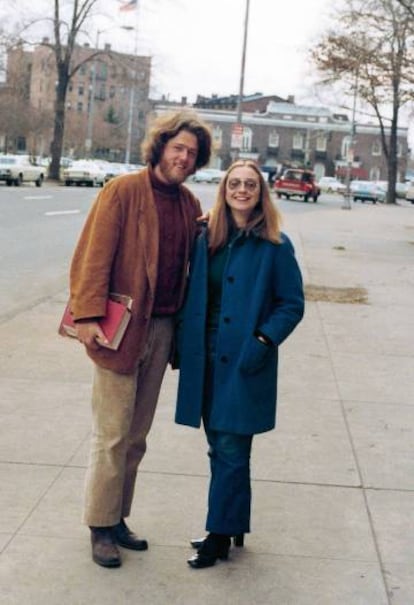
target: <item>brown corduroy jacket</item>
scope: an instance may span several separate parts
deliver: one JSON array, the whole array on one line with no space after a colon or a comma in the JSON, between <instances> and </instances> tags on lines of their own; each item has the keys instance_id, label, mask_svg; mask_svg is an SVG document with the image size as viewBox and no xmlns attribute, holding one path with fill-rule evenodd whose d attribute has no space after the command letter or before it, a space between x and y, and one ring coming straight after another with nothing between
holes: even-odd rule
<instances>
[{"instance_id":1,"label":"brown corduroy jacket","mask_svg":"<svg viewBox=\"0 0 414 605\"><path fill-rule=\"evenodd\" d=\"M106 303L109 291L130 296L133 300L131 320L119 349L114 351L102 347L95 351L87 349L88 354L99 366L124 374L133 372L142 353L153 306L157 277L159 239L158 216L150 182L148 168L138 172L116 178L109 182L99 194L89 214L74 253L70 273L70 307L75 320L105 316ZM180 295L180 305L183 299L186 281L188 260L197 229L196 218L201 215L200 203L186 187L180 185L180 200L186 236L185 247L185 264L183 271Z\"/></svg>"}]
</instances>

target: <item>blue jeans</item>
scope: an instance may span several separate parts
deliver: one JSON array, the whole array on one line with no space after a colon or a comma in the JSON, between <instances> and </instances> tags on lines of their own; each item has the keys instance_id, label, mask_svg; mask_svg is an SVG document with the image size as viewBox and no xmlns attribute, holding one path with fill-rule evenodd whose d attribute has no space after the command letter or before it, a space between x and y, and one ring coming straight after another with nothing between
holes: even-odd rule
<instances>
[{"instance_id":1,"label":"blue jeans","mask_svg":"<svg viewBox=\"0 0 414 605\"><path fill-rule=\"evenodd\" d=\"M209 447L210 467L211 472L208 501L208 511L206 525L206 531L232 536L250 531L251 490L250 479L250 456L253 436L225 433L209 429L209 414L213 392L215 349L215 332L208 332L208 348L203 416L204 426Z\"/></svg>"}]
</instances>

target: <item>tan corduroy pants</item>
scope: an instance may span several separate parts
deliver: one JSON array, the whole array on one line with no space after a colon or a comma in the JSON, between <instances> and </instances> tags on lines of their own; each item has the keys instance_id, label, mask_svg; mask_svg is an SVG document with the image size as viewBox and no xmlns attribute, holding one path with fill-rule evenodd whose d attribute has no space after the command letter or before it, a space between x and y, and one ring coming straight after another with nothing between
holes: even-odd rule
<instances>
[{"instance_id":1,"label":"tan corduroy pants","mask_svg":"<svg viewBox=\"0 0 414 605\"><path fill-rule=\"evenodd\" d=\"M120 519L128 516L130 512L138 466L146 451L146 438L151 427L162 382L170 353L173 331L173 319L169 318L152 318L145 353L136 370L133 374L124 375L95 366L95 371L92 396L92 431L90 459L86 477L85 504L83 520L86 525L102 527L116 525Z\"/></svg>"}]
</instances>

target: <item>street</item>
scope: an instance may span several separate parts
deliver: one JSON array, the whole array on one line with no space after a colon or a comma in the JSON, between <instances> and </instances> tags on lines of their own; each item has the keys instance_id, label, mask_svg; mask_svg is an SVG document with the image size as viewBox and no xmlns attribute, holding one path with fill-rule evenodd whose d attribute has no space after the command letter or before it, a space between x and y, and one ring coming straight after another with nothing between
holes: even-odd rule
<instances>
[{"instance_id":1,"label":"street","mask_svg":"<svg viewBox=\"0 0 414 605\"><path fill-rule=\"evenodd\" d=\"M100 188L70 187L46 183L41 189L28 185L20 187L8 187L0 184L0 323L13 317L18 313L63 290L67 285L70 259L80 231L93 201L99 193ZM310 203L306 204L298 200L277 200L283 214L317 212L328 206L336 209L342 202L342 197L333 195L322 195L317 204ZM199 198L205 211L212 207L217 185L189 183L189 186Z\"/></svg>"}]
</instances>

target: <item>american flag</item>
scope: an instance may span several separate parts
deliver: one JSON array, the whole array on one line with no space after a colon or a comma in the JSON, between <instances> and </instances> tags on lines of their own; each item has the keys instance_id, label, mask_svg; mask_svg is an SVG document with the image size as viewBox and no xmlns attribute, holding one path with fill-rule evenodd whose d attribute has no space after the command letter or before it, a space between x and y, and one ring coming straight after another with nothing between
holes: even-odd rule
<instances>
[{"instance_id":1,"label":"american flag","mask_svg":"<svg viewBox=\"0 0 414 605\"><path fill-rule=\"evenodd\" d=\"M120 11L128 11L133 10L137 7L138 1L139 0L128 0L130 1L122 2L120 7L119 8Z\"/></svg>"}]
</instances>

